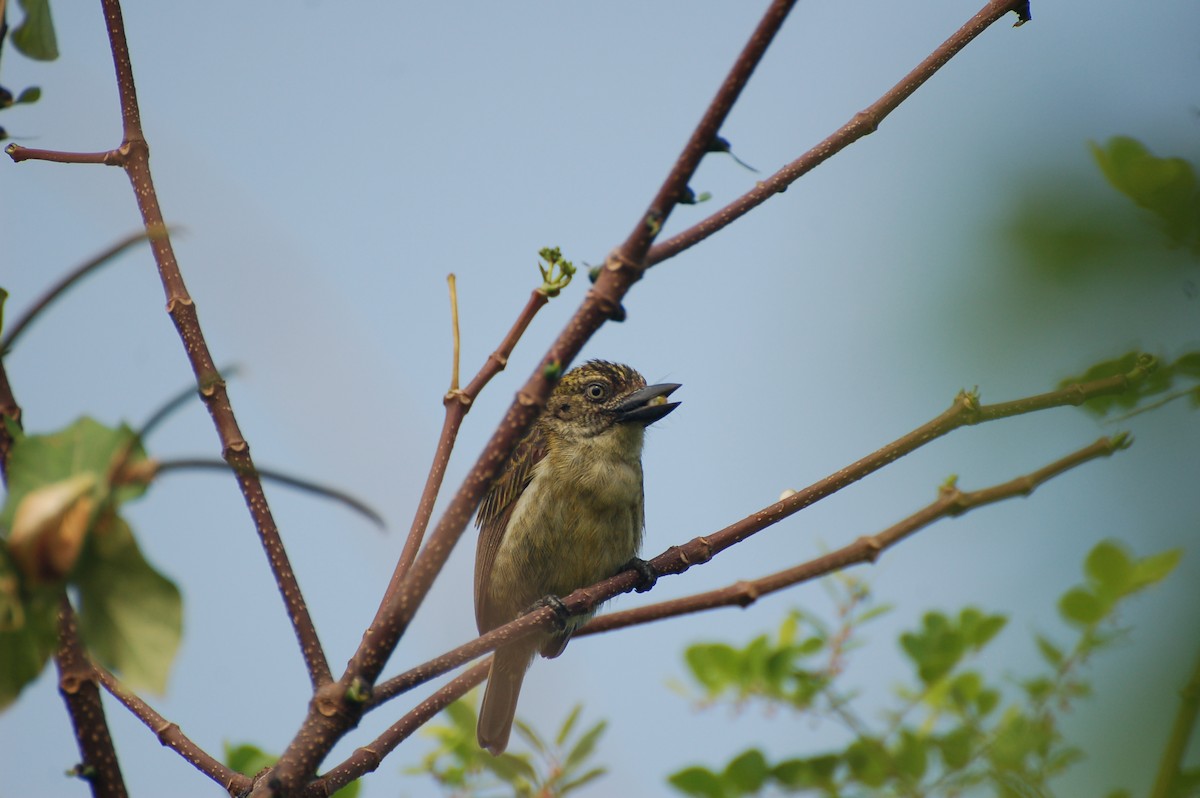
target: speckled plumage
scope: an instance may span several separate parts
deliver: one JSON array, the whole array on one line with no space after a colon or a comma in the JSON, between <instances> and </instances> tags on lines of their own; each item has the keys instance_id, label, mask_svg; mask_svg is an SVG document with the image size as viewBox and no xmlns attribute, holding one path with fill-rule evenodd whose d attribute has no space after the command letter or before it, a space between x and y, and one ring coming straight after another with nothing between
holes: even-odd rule
<instances>
[{"instance_id":1,"label":"speckled plumage","mask_svg":"<svg viewBox=\"0 0 1200 798\"><path fill-rule=\"evenodd\" d=\"M475 608L480 634L515 619L545 595L561 596L617 573L639 551L644 524L641 454L645 427L675 408L664 399L677 385L647 387L643 376L628 366L593 360L563 376L543 411L483 500L476 522L480 529L475 568ZM532 636L497 649L481 709L478 731L480 745L495 753L505 750L522 678L536 650L551 658L561 653L573 632L589 618L574 615L562 631Z\"/></svg>"}]
</instances>

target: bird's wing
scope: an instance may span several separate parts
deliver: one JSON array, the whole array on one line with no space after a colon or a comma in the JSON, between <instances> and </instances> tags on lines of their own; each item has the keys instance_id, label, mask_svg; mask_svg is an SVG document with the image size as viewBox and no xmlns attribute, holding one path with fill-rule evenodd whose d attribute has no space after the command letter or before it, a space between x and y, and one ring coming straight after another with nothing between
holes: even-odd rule
<instances>
[{"instance_id":1,"label":"bird's wing","mask_svg":"<svg viewBox=\"0 0 1200 798\"><path fill-rule=\"evenodd\" d=\"M513 619L503 616L502 609L489 604L487 587L490 583L493 563L514 508L521 495L532 480L535 466L546 455L546 445L544 436L536 426L518 445L507 464L484 497L476 518L476 524L480 529L477 545L474 588L477 626L481 634Z\"/></svg>"}]
</instances>

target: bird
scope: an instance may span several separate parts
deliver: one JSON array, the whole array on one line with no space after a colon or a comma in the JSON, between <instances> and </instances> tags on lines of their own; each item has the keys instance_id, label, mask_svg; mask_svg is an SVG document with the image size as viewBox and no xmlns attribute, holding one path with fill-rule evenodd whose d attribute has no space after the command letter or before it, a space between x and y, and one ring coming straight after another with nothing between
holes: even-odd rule
<instances>
[{"instance_id":1,"label":"bird","mask_svg":"<svg viewBox=\"0 0 1200 798\"><path fill-rule=\"evenodd\" d=\"M559 597L633 567L640 572L639 590L650 589L654 574L638 556L644 529L644 496L641 458L645 428L673 411L680 403L666 400L680 385L672 382L647 386L644 376L628 365L592 360L563 374L540 414L484 496L475 522L479 528L474 575L475 614L480 635L515 619L541 603L556 603L562 617L566 614ZM593 613L565 617L560 627L500 646L494 653L476 727L479 746L498 756L506 749L524 676L536 652L550 659L562 653L573 634Z\"/></svg>"}]
</instances>

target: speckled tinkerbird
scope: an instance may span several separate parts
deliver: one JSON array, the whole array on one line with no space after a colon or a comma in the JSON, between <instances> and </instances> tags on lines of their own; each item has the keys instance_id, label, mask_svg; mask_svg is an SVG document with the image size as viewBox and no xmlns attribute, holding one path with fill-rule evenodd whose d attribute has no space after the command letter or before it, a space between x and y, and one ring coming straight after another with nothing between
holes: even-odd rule
<instances>
[{"instance_id":1,"label":"speckled tinkerbird","mask_svg":"<svg viewBox=\"0 0 1200 798\"><path fill-rule=\"evenodd\" d=\"M679 384L647 385L642 375L629 366L594 360L565 373L551 394L548 403L485 496L476 519L479 527L474 584L476 619L481 634L513 620L540 603L550 603L559 611L562 627L503 645L495 651L479 716L477 735L480 746L498 756L507 746L522 681L536 651L549 658L560 655L574 633L592 614L568 616L558 598L632 567L640 571L642 590L653 584L653 574L637 556L644 531L644 501L641 457L645 427L672 412L680 403L666 401Z\"/></svg>"}]
</instances>

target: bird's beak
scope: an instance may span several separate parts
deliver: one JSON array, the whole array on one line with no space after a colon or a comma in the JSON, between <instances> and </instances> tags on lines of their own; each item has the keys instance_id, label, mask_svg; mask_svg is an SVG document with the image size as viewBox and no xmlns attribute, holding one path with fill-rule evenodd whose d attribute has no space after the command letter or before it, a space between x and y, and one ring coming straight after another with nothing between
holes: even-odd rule
<instances>
[{"instance_id":1,"label":"bird's beak","mask_svg":"<svg viewBox=\"0 0 1200 798\"><path fill-rule=\"evenodd\" d=\"M658 384L643 388L629 395L616 408L618 422L637 422L648 425L662 418L674 410L680 402L666 402L666 397L679 388L681 384Z\"/></svg>"}]
</instances>

